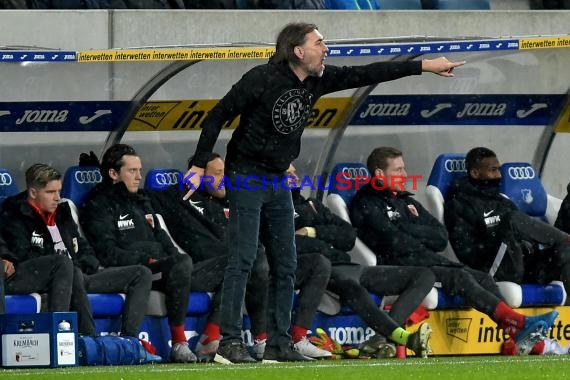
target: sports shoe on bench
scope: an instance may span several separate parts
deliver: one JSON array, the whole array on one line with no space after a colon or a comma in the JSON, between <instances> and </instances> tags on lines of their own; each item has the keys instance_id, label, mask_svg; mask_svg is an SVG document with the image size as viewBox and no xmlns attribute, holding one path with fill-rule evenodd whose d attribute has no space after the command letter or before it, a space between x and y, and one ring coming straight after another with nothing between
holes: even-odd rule
<instances>
[{"instance_id":1,"label":"sports shoe on bench","mask_svg":"<svg viewBox=\"0 0 570 380\"><path fill-rule=\"evenodd\" d=\"M416 357L427 358L432 352L429 342L431 337L432 331L431 326L427 323L423 322L419 327L418 330L410 335L407 342L406 347L414 351Z\"/></svg>"},{"instance_id":2,"label":"sports shoe on bench","mask_svg":"<svg viewBox=\"0 0 570 380\"><path fill-rule=\"evenodd\" d=\"M301 340L294 344L295 350L302 355L311 358L320 359L331 358L333 353L330 352L315 346L308 340L306 336L301 339Z\"/></svg>"},{"instance_id":3,"label":"sports shoe on bench","mask_svg":"<svg viewBox=\"0 0 570 380\"><path fill-rule=\"evenodd\" d=\"M229 343L224 344L220 344L216 353L214 357L214 361L223 364L246 363L255 363L256 361L249 353L245 344L241 341L234 341Z\"/></svg>"}]
</instances>

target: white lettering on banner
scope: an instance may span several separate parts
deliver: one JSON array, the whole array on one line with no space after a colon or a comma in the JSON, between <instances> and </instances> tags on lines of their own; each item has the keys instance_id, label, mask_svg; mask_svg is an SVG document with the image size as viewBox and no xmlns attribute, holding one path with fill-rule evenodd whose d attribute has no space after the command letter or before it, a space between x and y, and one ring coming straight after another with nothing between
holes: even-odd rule
<instances>
[{"instance_id":1,"label":"white lettering on banner","mask_svg":"<svg viewBox=\"0 0 570 380\"><path fill-rule=\"evenodd\" d=\"M432 110L422 110L420 113L423 118L428 118L434 115L442 110L453 107L451 103L438 103L434 109Z\"/></svg>"},{"instance_id":2,"label":"white lettering on banner","mask_svg":"<svg viewBox=\"0 0 570 380\"><path fill-rule=\"evenodd\" d=\"M375 334L374 330L369 327L364 328L362 327L329 327L328 335L337 342L341 344L358 344L363 342L368 339Z\"/></svg>"},{"instance_id":3,"label":"white lettering on banner","mask_svg":"<svg viewBox=\"0 0 570 380\"><path fill-rule=\"evenodd\" d=\"M23 124L24 122L31 123L62 123L67 120L68 110L25 110L24 115L20 118L16 120L16 124Z\"/></svg>"},{"instance_id":4,"label":"white lettering on banner","mask_svg":"<svg viewBox=\"0 0 570 380\"><path fill-rule=\"evenodd\" d=\"M538 110L546 108L549 106L545 103L535 103L527 110L521 109L517 110L516 114L518 118L525 118L527 117Z\"/></svg>"},{"instance_id":5,"label":"white lettering on banner","mask_svg":"<svg viewBox=\"0 0 570 380\"><path fill-rule=\"evenodd\" d=\"M506 111L506 103L466 103L463 110L457 113L457 118L462 118L466 116L474 116L478 117L483 116L503 116Z\"/></svg>"},{"instance_id":6,"label":"white lettering on banner","mask_svg":"<svg viewBox=\"0 0 570 380\"><path fill-rule=\"evenodd\" d=\"M411 106L410 102L402 104L398 103L389 103L383 104L371 103L366 110L359 115L359 117L364 118L368 116L408 116Z\"/></svg>"},{"instance_id":7,"label":"white lettering on banner","mask_svg":"<svg viewBox=\"0 0 570 380\"><path fill-rule=\"evenodd\" d=\"M93 115L89 117L87 116L83 116L79 117L79 122L84 125L91 123L91 122L100 117L104 115L110 114L113 112L110 110L106 109L104 110L96 110L94 114Z\"/></svg>"}]
</instances>

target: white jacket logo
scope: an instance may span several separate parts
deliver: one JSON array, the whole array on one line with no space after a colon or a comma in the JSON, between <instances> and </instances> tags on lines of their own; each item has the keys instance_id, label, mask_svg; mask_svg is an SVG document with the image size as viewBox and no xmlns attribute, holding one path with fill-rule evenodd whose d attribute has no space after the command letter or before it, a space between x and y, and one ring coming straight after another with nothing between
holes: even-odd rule
<instances>
[{"instance_id":1,"label":"white jacket logo","mask_svg":"<svg viewBox=\"0 0 570 380\"><path fill-rule=\"evenodd\" d=\"M134 220L132 219L124 219L129 215L127 214L125 215L121 215L117 221L117 225L118 229L122 231L123 230L134 229L135 227Z\"/></svg>"},{"instance_id":2,"label":"white jacket logo","mask_svg":"<svg viewBox=\"0 0 570 380\"><path fill-rule=\"evenodd\" d=\"M44 239L42 235L43 234L38 233L35 231L32 232L31 240L30 242L32 246L35 246L43 249L44 245Z\"/></svg>"}]
</instances>

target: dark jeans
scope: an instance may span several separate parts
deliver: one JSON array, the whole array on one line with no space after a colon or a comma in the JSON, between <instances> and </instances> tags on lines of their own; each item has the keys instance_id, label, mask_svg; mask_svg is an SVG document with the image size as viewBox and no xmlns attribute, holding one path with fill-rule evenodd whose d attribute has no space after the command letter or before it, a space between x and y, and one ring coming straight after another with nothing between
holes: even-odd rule
<instances>
[{"instance_id":1,"label":"dark jeans","mask_svg":"<svg viewBox=\"0 0 570 380\"><path fill-rule=\"evenodd\" d=\"M88 293L123 293L126 295L122 314L122 321L121 334L138 338L138 332L146 313L148 299L152 283L152 273L147 267L140 265L131 265L133 266L116 267L106 268L92 275L84 275L84 280L85 288Z\"/></svg>"},{"instance_id":2,"label":"dark jeans","mask_svg":"<svg viewBox=\"0 0 570 380\"><path fill-rule=\"evenodd\" d=\"M153 274L153 278L152 289L160 291L164 293L168 319L171 326L175 326L184 324L189 302L189 296L191 285L191 281L193 266L191 258L186 254L175 254L152 263L148 265Z\"/></svg>"},{"instance_id":3,"label":"dark jeans","mask_svg":"<svg viewBox=\"0 0 570 380\"><path fill-rule=\"evenodd\" d=\"M34 292L43 293L47 293L48 297L48 311L52 312L57 311L68 311L70 307L70 302L72 293L73 275L73 263L66 255L48 255L27 260L16 265L16 271L13 276L6 280L5 287L6 294L26 294Z\"/></svg>"},{"instance_id":4,"label":"dark jeans","mask_svg":"<svg viewBox=\"0 0 570 380\"><path fill-rule=\"evenodd\" d=\"M410 315L418 307L434 285L435 277L432 271L427 268L416 267L381 266L363 267L360 276L353 276L354 271L350 270L354 266L338 265L333 267L329 289L340 296L341 302L351 307L365 322L369 326L378 333L388 336L398 327L403 326ZM391 310L389 315L379 309L368 293L369 291L378 295L400 295Z\"/></svg>"},{"instance_id":5,"label":"dark jeans","mask_svg":"<svg viewBox=\"0 0 570 380\"><path fill-rule=\"evenodd\" d=\"M251 332L253 336L267 331L267 289L269 280L268 277L268 265L264 250L260 249L255 262L249 279L246 286L245 304L251 323ZM212 304L208 320L213 323L220 324L221 318L221 289L218 289L214 295L212 300ZM222 282L226 267L225 265L221 270L216 272L219 277L220 288ZM193 284L198 281L195 273L195 269L193 276ZM198 262L195 267L200 266Z\"/></svg>"},{"instance_id":6,"label":"dark jeans","mask_svg":"<svg viewBox=\"0 0 570 380\"><path fill-rule=\"evenodd\" d=\"M233 188L228 188L228 196L230 204L229 235L229 245L230 259L225 273L222 291L222 311L221 331L223 338L223 344L241 340L242 318L242 305L244 301L247 281L257 256L257 249L259 238L265 247L269 268L268 304L267 317L268 346L283 346L291 344L291 338L287 332L290 327L296 265L296 254L294 238L293 207L290 190L277 186L266 185L261 178L250 178L247 189L243 185L244 174L238 179L235 172L230 172L228 177Z\"/></svg>"},{"instance_id":7,"label":"dark jeans","mask_svg":"<svg viewBox=\"0 0 570 380\"><path fill-rule=\"evenodd\" d=\"M297 305L295 311L295 315L293 324L309 329L311 326L316 312L329 281L331 273L331 264L329 260L318 253L301 254L297 256L297 264L295 288L300 290L297 299Z\"/></svg>"}]
</instances>

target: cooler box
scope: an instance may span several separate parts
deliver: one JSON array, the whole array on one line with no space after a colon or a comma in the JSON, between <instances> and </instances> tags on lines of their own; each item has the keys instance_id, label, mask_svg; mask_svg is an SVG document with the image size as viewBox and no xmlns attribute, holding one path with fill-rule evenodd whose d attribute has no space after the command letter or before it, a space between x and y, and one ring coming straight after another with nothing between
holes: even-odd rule
<instances>
[{"instance_id":1,"label":"cooler box","mask_svg":"<svg viewBox=\"0 0 570 380\"><path fill-rule=\"evenodd\" d=\"M77 316L75 312L56 312L52 313L20 314L6 314L0 315L1 355L3 367L49 367L72 366L77 365L77 356L76 352L77 342Z\"/></svg>"}]
</instances>

